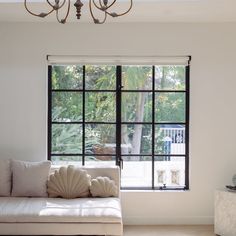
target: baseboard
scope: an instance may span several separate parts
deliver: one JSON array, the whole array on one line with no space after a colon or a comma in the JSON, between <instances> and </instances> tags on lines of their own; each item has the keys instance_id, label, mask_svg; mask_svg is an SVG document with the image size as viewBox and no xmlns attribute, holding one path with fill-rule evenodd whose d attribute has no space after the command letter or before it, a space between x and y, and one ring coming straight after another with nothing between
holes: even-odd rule
<instances>
[{"instance_id":1,"label":"baseboard","mask_svg":"<svg viewBox=\"0 0 236 236\"><path fill-rule=\"evenodd\" d=\"M214 217L212 216L206 217L208 216L198 217L152 217L145 217L139 216L141 217L133 216L126 216L128 217L123 217L123 221L124 225L212 225L214 222Z\"/></svg>"}]
</instances>

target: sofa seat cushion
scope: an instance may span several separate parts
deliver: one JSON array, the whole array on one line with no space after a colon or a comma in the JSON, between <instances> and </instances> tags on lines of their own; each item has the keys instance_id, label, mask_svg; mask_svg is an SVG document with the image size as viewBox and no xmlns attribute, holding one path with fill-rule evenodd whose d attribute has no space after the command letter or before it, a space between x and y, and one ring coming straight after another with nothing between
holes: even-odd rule
<instances>
[{"instance_id":1,"label":"sofa seat cushion","mask_svg":"<svg viewBox=\"0 0 236 236\"><path fill-rule=\"evenodd\" d=\"M37 222L42 223L63 223L67 222L80 223L120 223L122 218L121 213L120 198L82 198L72 199L50 198L36 198L14 197L0 197L0 222L3 223L24 223L26 222L33 223Z\"/></svg>"}]
</instances>

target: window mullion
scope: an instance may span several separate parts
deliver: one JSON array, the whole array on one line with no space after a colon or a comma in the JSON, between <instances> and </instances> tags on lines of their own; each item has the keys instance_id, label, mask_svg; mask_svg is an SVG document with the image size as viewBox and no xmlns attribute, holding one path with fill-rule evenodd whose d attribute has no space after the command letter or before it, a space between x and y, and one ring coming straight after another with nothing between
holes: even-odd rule
<instances>
[{"instance_id":1,"label":"window mullion","mask_svg":"<svg viewBox=\"0 0 236 236\"><path fill-rule=\"evenodd\" d=\"M82 126L82 164L84 167L85 163L85 72L86 74L85 68L86 68L84 64L83 69L83 89L82 91L83 95L82 104L83 102L82 107L82 123L83 121Z\"/></svg>"},{"instance_id":2,"label":"window mullion","mask_svg":"<svg viewBox=\"0 0 236 236\"><path fill-rule=\"evenodd\" d=\"M121 66L117 66L116 69L116 165L120 166L122 169L121 147L121 97L122 79L122 68Z\"/></svg>"},{"instance_id":3,"label":"window mullion","mask_svg":"<svg viewBox=\"0 0 236 236\"><path fill-rule=\"evenodd\" d=\"M155 91L155 66L153 66L152 69L152 189L156 188L155 187L154 179L155 177L155 172L154 174L155 168Z\"/></svg>"},{"instance_id":4,"label":"window mullion","mask_svg":"<svg viewBox=\"0 0 236 236\"><path fill-rule=\"evenodd\" d=\"M48 160L51 160L51 149L52 143L51 145L52 139L52 67L50 64L48 67L48 154Z\"/></svg>"},{"instance_id":5,"label":"window mullion","mask_svg":"<svg viewBox=\"0 0 236 236\"><path fill-rule=\"evenodd\" d=\"M189 189L189 109L190 103L189 105L190 97L189 99L190 87L190 80L189 82L190 76L190 65L186 66L185 72L186 90L186 100L185 104L186 108L185 119L186 124L185 129L185 165L185 188L188 189Z\"/></svg>"}]
</instances>

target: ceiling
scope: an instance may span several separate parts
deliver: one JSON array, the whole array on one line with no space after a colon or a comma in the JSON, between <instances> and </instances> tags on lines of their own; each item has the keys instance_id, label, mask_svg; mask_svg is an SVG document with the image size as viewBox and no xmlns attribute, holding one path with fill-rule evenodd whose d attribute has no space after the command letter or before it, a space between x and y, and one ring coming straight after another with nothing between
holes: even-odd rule
<instances>
[{"instance_id":1,"label":"ceiling","mask_svg":"<svg viewBox=\"0 0 236 236\"><path fill-rule=\"evenodd\" d=\"M125 16L119 18L107 19L107 22L180 22L236 22L236 0L134 0L134 5L130 13ZM23 0L0 0L0 22L56 22L55 15L50 16L44 19L32 16L27 13L23 6ZM32 0L29 5L35 12L42 12L43 9L46 10L44 1L40 0ZM92 22L88 8L88 0L82 0L84 4L82 11L82 15L81 22ZM126 9L129 4L129 0L117 0L117 7L115 7L114 11L119 10L121 11ZM74 7L72 6L71 12L69 17L68 22L75 22L76 20Z\"/></svg>"}]
</instances>

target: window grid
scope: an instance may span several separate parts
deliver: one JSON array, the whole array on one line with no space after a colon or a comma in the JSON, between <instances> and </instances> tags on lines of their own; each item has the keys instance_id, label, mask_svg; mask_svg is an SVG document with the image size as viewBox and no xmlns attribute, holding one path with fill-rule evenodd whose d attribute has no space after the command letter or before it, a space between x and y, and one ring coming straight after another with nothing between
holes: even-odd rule
<instances>
[{"instance_id":1,"label":"window grid","mask_svg":"<svg viewBox=\"0 0 236 236\"><path fill-rule=\"evenodd\" d=\"M48 158L50 161L52 156L82 156L82 165L85 165L85 156L116 156L116 165L123 167L123 162L122 157L126 156L151 157L152 159L152 184L151 189L156 190L160 190L189 189L189 72L189 65L185 67L185 90L160 90L155 89L155 66L152 66L152 90L124 90L122 86L122 66L116 66L116 90L99 90L85 89L85 84L86 68L84 64L83 69L83 85L82 89L52 89L52 66L48 66ZM112 124L116 125L116 154L87 154L85 151L85 128L86 124ZM121 154L121 126L124 124L129 124L152 125L152 149L150 154ZM122 93L133 92L135 93L139 92L152 93L152 122L123 122L121 116L121 103ZM110 92L116 92L116 122L100 122L86 121L85 112L85 95L89 92L95 93ZM155 187L155 157L168 157L185 157L185 187ZM82 153L52 153L51 147L52 131L52 124L82 124L83 133L82 134L83 142ZM82 121L60 122L56 121L52 121L52 92L82 92L83 96L82 115ZM185 125L185 154L159 154L155 153L155 145L156 125L173 125L171 124ZM185 122L155 122L155 115L156 93L167 93L185 93L186 97L185 102ZM137 187L131 187L123 187L123 189L137 189ZM138 189L143 189L143 190L150 189L150 187L138 187Z\"/></svg>"}]
</instances>

